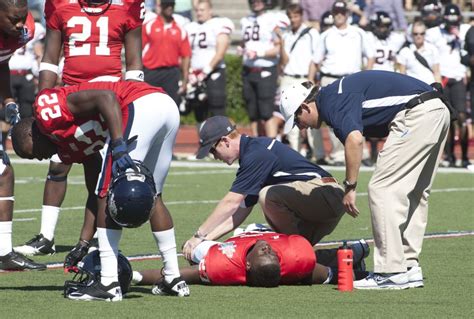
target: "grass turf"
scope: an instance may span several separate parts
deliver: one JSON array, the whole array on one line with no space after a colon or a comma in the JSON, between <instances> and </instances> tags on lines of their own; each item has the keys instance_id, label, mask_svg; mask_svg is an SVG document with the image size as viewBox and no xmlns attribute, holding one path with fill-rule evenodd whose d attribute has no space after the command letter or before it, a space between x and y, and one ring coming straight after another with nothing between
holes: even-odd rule
<instances>
[{"instance_id":1,"label":"grass turf","mask_svg":"<svg viewBox=\"0 0 474 319\"><path fill-rule=\"evenodd\" d=\"M121 303L75 302L62 298L62 284L72 276L63 274L61 270L49 270L42 272L0 273L0 288L1 318L21 318L29 316L40 318L89 316L130 318L135 317L200 317L223 318L248 317L394 317L474 317L473 279L474 265L473 236L458 238L425 240L421 259L425 280L425 288L402 291L355 291L351 293L340 293L332 286L300 286L265 289L242 287L216 287L192 286L190 298L157 297L150 294L150 287L134 287ZM189 237L212 210L217 202L227 191L233 179L235 170L222 168L173 168L168 176L164 197L174 218L178 248ZM440 173L437 177L430 200L430 211L427 233L474 230L473 206L474 175ZM17 181L13 237L14 245L22 244L39 231L41 215L40 211L44 181L47 165L14 164ZM69 177L68 191L59 220L55 239L58 252L55 256L34 257L39 262L60 262L76 242L82 222L83 205L86 198L81 167L75 165ZM338 227L325 241L345 239L371 238L370 218L367 205L366 186L371 173L360 173L358 204L362 215L355 220L346 214ZM138 229L126 229L123 234L120 247L125 256L156 253L156 247L147 224ZM161 261L149 261L132 262L132 267L136 270L161 267ZM260 209L256 207L246 223L264 222ZM343 179L343 172L333 172L339 180ZM372 267L372 259L369 255L368 268ZM180 260L182 266L186 265L185 260Z\"/></svg>"}]
</instances>

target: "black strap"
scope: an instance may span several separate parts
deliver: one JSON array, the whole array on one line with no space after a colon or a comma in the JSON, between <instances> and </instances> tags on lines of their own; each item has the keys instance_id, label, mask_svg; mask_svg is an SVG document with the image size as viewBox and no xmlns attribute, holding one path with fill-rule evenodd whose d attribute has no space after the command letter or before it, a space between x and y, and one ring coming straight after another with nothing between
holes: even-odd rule
<instances>
[{"instance_id":1,"label":"black strap","mask_svg":"<svg viewBox=\"0 0 474 319\"><path fill-rule=\"evenodd\" d=\"M312 29L312 27L308 27L302 30L302 31L291 47L290 50L290 54L293 51L298 41Z\"/></svg>"},{"instance_id":2,"label":"black strap","mask_svg":"<svg viewBox=\"0 0 474 319\"><path fill-rule=\"evenodd\" d=\"M420 54L419 54L416 50L412 52L414 53L416 59L425 67L432 72L433 72L426 59Z\"/></svg>"}]
</instances>

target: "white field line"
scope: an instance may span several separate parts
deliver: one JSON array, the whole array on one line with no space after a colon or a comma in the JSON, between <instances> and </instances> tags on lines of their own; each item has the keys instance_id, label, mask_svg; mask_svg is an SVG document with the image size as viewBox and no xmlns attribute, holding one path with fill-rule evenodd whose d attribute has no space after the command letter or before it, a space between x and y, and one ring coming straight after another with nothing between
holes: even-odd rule
<instances>
[{"instance_id":1,"label":"white field line","mask_svg":"<svg viewBox=\"0 0 474 319\"><path fill-rule=\"evenodd\" d=\"M207 204L214 204L219 202L221 200L185 200L181 201L169 201L165 203L167 206L178 205L184 205ZM456 192L473 192L474 188L445 188L443 189L432 189L431 192L433 193ZM32 209L24 209L14 210L14 214L41 212L41 208L36 208ZM62 211L77 210L83 210L85 206L73 206L71 207L62 207L61 209ZM357 193L358 196L365 196L369 195L365 192L363 193Z\"/></svg>"}]
</instances>

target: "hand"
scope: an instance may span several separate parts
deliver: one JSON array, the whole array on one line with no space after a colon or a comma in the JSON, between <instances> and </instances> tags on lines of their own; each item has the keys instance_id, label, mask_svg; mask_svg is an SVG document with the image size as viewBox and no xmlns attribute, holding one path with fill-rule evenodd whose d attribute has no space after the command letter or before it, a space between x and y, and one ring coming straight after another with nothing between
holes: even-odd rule
<instances>
[{"instance_id":1,"label":"hand","mask_svg":"<svg viewBox=\"0 0 474 319\"><path fill-rule=\"evenodd\" d=\"M19 108L17 104L14 102L9 102L5 104L5 121L9 123L10 125L14 125L18 123L20 120Z\"/></svg>"},{"instance_id":2,"label":"hand","mask_svg":"<svg viewBox=\"0 0 474 319\"><path fill-rule=\"evenodd\" d=\"M247 50L245 51L245 55L246 55L248 59L252 60L257 58L257 52L252 50Z\"/></svg>"},{"instance_id":3,"label":"hand","mask_svg":"<svg viewBox=\"0 0 474 319\"><path fill-rule=\"evenodd\" d=\"M350 215L355 218L359 216L359 211L357 207L356 206L356 193L355 189L350 189L352 190L347 190L345 194L343 199L343 203L345 207L345 211Z\"/></svg>"},{"instance_id":4,"label":"hand","mask_svg":"<svg viewBox=\"0 0 474 319\"><path fill-rule=\"evenodd\" d=\"M86 240L82 240L66 255L63 267L65 268L65 271L70 271L68 270L76 266L79 261L81 261L84 256L88 254L89 244Z\"/></svg>"},{"instance_id":5,"label":"hand","mask_svg":"<svg viewBox=\"0 0 474 319\"><path fill-rule=\"evenodd\" d=\"M127 147L127 143L122 139L124 138L120 138L115 140L110 143L111 147L113 165L112 163L112 171L114 176L118 174L119 172L123 172L130 168L137 169L132 159L128 153Z\"/></svg>"},{"instance_id":6,"label":"hand","mask_svg":"<svg viewBox=\"0 0 474 319\"><path fill-rule=\"evenodd\" d=\"M203 241L201 238L191 237L183 246L183 254L186 260L187 259L190 263L192 260L192 254L195 248Z\"/></svg>"}]
</instances>

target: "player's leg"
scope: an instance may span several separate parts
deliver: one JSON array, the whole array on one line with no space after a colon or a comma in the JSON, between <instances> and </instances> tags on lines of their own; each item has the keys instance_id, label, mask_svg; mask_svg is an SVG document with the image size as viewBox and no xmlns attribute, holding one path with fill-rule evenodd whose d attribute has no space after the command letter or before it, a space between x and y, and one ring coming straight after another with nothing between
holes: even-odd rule
<instances>
[{"instance_id":1,"label":"player's leg","mask_svg":"<svg viewBox=\"0 0 474 319\"><path fill-rule=\"evenodd\" d=\"M45 185L43 197L43 204L42 208L40 233L27 242L23 245L14 248L15 251L29 256L46 254L50 255L55 253L54 236L59 216L61 204L64 200L67 188L67 177L72 165L62 163L58 156L54 155L51 159Z\"/></svg>"},{"instance_id":2,"label":"player's leg","mask_svg":"<svg viewBox=\"0 0 474 319\"><path fill-rule=\"evenodd\" d=\"M467 117L466 98L467 90L463 80L454 83L451 88L451 103L454 108L458 111L458 120L453 124L456 124L461 148L461 166L466 167L469 165L468 152L468 128Z\"/></svg>"},{"instance_id":3,"label":"player's leg","mask_svg":"<svg viewBox=\"0 0 474 319\"><path fill-rule=\"evenodd\" d=\"M250 72L250 69L244 67L242 75L243 89L243 96L247 110L248 115L251 123L252 132L253 136L258 136L258 131L257 127L258 123L259 115L257 107L258 107L257 103L257 96L254 78L256 73Z\"/></svg>"},{"instance_id":4,"label":"player's leg","mask_svg":"<svg viewBox=\"0 0 474 319\"><path fill-rule=\"evenodd\" d=\"M206 82L207 86L206 94L207 92L207 100L209 115L209 117L216 116L226 116L226 73L225 69L219 69L212 73Z\"/></svg>"},{"instance_id":5,"label":"player's leg","mask_svg":"<svg viewBox=\"0 0 474 319\"><path fill-rule=\"evenodd\" d=\"M32 106L35 100L35 96L36 84L35 86L33 75L29 74L22 78L21 85L18 91L19 95L18 96L18 100L20 115L21 119L31 117L33 114Z\"/></svg>"},{"instance_id":6,"label":"player's leg","mask_svg":"<svg viewBox=\"0 0 474 319\"><path fill-rule=\"evenodd\" d=\"M258 107L259 119L264 121L264 126L265 136L275 138L277 133L276 122L272 120L273 114L275 107L275 95L277 92L277 82L278 76L277 67L272 67L270 68L266 68L260 72L256 73L259 77L256 82L257 106Z\"/></svg>"}]
</instances>

